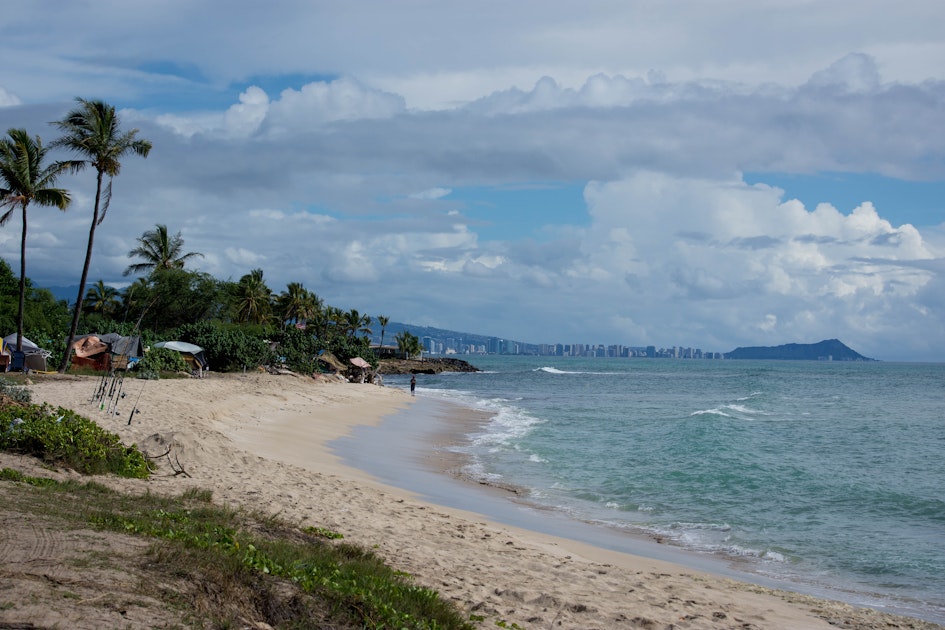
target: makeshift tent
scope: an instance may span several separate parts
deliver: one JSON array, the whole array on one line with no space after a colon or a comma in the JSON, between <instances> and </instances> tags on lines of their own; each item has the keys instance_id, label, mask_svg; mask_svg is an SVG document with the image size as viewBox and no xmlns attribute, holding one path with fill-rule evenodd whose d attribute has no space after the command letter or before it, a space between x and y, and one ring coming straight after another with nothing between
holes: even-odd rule
<instances>
[{"instance_id":1,"label":"makeshift tent","mask_svg":"<svg viewBox=\"0 0 945 630\"><path fill-rule=\"evenodd\" d=\"M122 336L116 333L85 335L77 337L73 345L73 357L72 361L74 365L90 367L97 370L104 371L112 369L124 369L143 355L143 349L140 336Z\"/></svg>"},{"instance_id":2,"label":"makeshift tent","mask_svg":"<svg viewBox=\"0 0 945 630\"><path fill-rule=\"evenodd\" d=\"M316 359L326 364L334 370L340 372L344 371L348 368L330 352L325 350L321 350Z\"/></svg>"},{"instance_id":3,"label":"makeshift tent","mask_svg":"<svg viewBox=\"0 0 945 630\"><path fill-rule=\"evenodd\" d=\"M39 347L35 343L23 336L22 341L22 356L16 352L17 335L14 333L3 338L0 351L9 358L2 361L4 368L16 371L47 371L46 361L52 353Z\"/></svg>"},{"instance_id":4,"label":"makeshift tent","mask_svg":"<svg viewBox=\"0 0 945 630\"><path fill-rule=\"evenodd\" d=\"M355 366L364 369L371 368L370 364L361 357L355 357L350 359L350 362Z\"/></svg>"},{"instance_id":5,"label":"makeshift tent","mask_svg":"<svg viewBox=\"0 0 945 630\"><path fill-rule=\"evenodd\" d=\"M158 342L153 345L157 348L164 348L179 352L192 370L202 371L210 368L203 348L194 344L180 341L168 341L164 342Z\"/></svg>"}]
</instances>

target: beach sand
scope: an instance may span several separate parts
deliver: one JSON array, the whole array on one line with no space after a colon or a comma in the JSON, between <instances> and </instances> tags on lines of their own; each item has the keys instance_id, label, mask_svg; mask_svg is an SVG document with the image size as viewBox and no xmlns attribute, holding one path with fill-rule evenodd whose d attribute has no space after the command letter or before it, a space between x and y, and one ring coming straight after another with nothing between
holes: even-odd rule
<instances>
[{"instance_id":1,"label":"beach sand","mask_svg":"<svg viewBox=\"0 0 945 630\"><path fill-rule=\"evenodd\" d=\"M94 378L36 374L32 387L33 400L75 409L154 456L169 451L150 480L106 479L106 485L131 491L178 494L189 488L210 489L215 501L275 515L298 526L324 527L343 534L345 541L375 550L393 567L413 575L419 584L435 589L481 621L480 627L563 628L900 628L938 628L934 624L741 582L665 562L624 554L515 527L492 523L475 513L429 503L343 463L328 445L363 425L378 425L385 416L406 411L413 399L398 389L315 380L307 376L254 374L210 375L204 379L125 381L126 397L119 402L117 412L107 415L89 402L98 381ZM40 628L65 623L63 613L35 608L29 621ZM0 467L24 460L0 453ZM149 627L126 620L124 627ZM139 410L127 424L136 402Z\"/></svg>"}]
</instances>

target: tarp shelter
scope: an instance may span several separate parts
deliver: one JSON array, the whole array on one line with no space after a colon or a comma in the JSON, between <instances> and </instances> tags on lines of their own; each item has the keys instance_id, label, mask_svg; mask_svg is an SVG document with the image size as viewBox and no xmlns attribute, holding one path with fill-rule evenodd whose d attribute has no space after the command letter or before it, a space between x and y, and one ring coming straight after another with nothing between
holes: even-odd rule
<instances>
[{"instance_id":1,"label":"tarp shelter","mask_svg":"<svg viewBox=\"0 0 945 630\"><path fill-rule=\"evenodd\" d=\"M191 369L201 371L209 369L209 365L203 348L194 344L180 341L168 341L164 342L158 342L153 345L157 348L164 348L176 351L180 353L186 362L190 365Z\"/></svg>"},{"instance_id":2,"label":"tarp shelter","mask_svg":"<svg viewBox=\"0 0 945 630\"><path fill-rule=\"evenodd\" d=\"M143 349L140 336L123 336L116 333L80 335L73 343L73 364L90 367L102 371L112 369L124 369L132 362L143 356Z\"/></svg>"},{"instance_id":3,"label":"tarp shelter","mask_svg":"<svg viewBox=\"0 0 945 630\"><path fill-rule=\"evenodd\" d=\"M3 369L22 371L30 370L37 371L47 371L46 361L52 353L39 347L36 344L25 337L22 338L22 356L18 356L16 352L17 335L14 333L3 338L1 352L9 358L2 361L4 365Z\"/></svg>"},{"instance_id":4,"label":"tarp shelter","mask_svg":"<svg viewBox=\"0 0 945 630\"><path fill-rule=\"evenodd\" d=\"M355 357L350 359L350 362L355 366L364 369L370 368L371 366L367 361L360 357Z\"/></svg>"},{"instance_id":5,"label":"tarp shelter","mask_svg":"<svg viewBox=\"0 0 945 630\"><path fill-rule=\"evenodd\" d=\"M336 371L341 372L347 370L346 366L331 353L325 350L321 350L317 356L317 360L323 362Z\"/></svg>"}]
</instances>

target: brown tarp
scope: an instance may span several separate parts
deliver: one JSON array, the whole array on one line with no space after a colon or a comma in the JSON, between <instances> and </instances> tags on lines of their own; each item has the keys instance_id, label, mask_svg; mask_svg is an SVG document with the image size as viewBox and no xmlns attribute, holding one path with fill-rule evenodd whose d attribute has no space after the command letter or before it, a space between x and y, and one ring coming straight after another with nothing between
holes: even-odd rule
<instances>
[{"instance_id":1,"label":"brown tarp","mask_svg":"<svg viewBox=\"0 0 945 630\"><path fill-rule=\"evenodd\" d=\"M74 348L75 356L82 358L90 357L108 350L109 346L94 335L90 335L74 343Z\"/></svg>"},{"instance_id":2,"label":"brown tarp","mask_svg":"<svg viewBox=\"0 0 945 630\"><path fill-rule=\"evenodd\" d=\"M325 363L335 370L340 371L344 371L347 369L345 365L332 354L332 353L325 351L318 356L316 359Z\"/></svg>"}]
</instances>

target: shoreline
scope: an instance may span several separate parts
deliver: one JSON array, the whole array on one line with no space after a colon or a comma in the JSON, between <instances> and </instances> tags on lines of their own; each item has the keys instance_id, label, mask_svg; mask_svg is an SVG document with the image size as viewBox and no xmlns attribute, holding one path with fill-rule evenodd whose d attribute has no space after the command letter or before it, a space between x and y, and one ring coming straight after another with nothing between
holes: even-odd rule
<instances>
[{"instance_id":1,"label":"shoreline","mask_svg":"<svg viewBox=\"0 0 945 630\"><path fill-rule=\"evenodd\" d=\"M908 628L937 628L935 624L751 584L674 563L615 551L517 526L494 522L481 510L448 507L349 463L330 451L335 441L357 439L365 427L383 427L386 419L410 417L417 403L401 390L365 385L317 382L309 377L211 374L205 379L141 382L140 412L131 426L125 426L131 402L124 402L118 416L101 415L87 403L94 381L82 377L36 378L32 399L74 409L153 454L171 447L190 477L178 476L164 463L148 481L107 478L101 481L124 491L178 493L194 488L211 489L215 501L271 514L297 525L325 527L344 534L346 542L376 550L392 567L413 575L419 583L435 589L481 620L481 627L505 626L584 628L594 627L765 628L886 628L891 621ZM480 496L490 492L470 492L471 484L420 469L430 464L422 458L396 473L395 481L408 481L413 474L436 475L445 495ZM358 445L361 456L385 461L392 444Z\"/></svg>"},{"instance_id":2,"label":"shoreline","mask_svg":"<svg viewBox=\"0 0 945 630\"><path fill-rule=\"evenodd\" d=\"M608 553L627 554L633 557L671 563L693 571L704 572L770 589L790 591L801 596L823 599L935 623L931 620L916 616L912 610L865 603L853 600L870 598L868 593L857 593L836 585L790 580L760 573L747 559L736 556L706 553L663 542L645 531L619 528L603 523L582 520L529 499L526 488L509 484L484 481L465 471L473 460L460 450L470 443L470 436L489 422L489 414L454 401L420 396L414 405L384 418L379 425L355 427L352 433L331 443L331 448L355 468L365 471L381 482L414 493L417 497L443 507L478 513L493 523L559 539L563 546L580 545L579 553L590 554L587 546L598 549L592 556L606 562ZM406 448L412 453L381 463L355 455L358 449L370 444L382 444L393 452ZM423 466L425 474L415 470L403 475L404 457ZM433 430L425 426L418 418L433 422Z\"/></svg>"}]
</instances>

